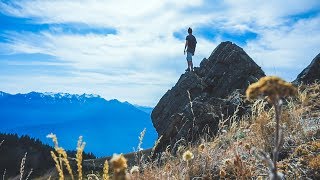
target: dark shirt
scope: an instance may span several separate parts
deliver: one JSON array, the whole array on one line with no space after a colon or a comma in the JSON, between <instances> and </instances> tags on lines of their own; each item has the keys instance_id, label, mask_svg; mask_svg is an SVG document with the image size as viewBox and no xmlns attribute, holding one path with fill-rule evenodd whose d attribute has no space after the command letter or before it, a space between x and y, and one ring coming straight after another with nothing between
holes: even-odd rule
<instances>
[{"instance_id":1,"label":"dark shirt","mask_svg":"<svg viewBox=\"0 0 320 180\"><path fill-rule=\"evenodd\" d=\"M188 43L187 51L193 54L194 54L197 42L195 37L191 34L192 35L188 34L190 35L186 36L186 41L187 39Z\"/></svg>"}]
</instances>

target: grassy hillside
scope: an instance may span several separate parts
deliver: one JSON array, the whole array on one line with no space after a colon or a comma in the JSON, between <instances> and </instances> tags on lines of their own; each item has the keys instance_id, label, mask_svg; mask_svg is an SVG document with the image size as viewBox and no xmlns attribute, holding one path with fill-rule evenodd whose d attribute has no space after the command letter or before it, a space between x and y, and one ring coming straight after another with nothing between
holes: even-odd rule
<instances>
[{"instance_id":1,"label":"grassy hillside","mask_svg":"<svg viewBox=\"0 0 320 180\"><path fill-rule=\"evenodd\" d=\"M260 153L271 154L274 147L275 115L275 111L274 107L270 107L269 103L263 99L251 103L252 113L242 117L238 117L234 119L241 119L233 122L233 118L223 119L220 122L219 133L214 137L204 137L198 144L180 147L177 152L173 154L169 149L159 156L160 161L147 162L141 166L141 172L137 175L139 179L190 179L194 178L207 179L219 179L223 178L232 179L268 179L270 173L267 159ZM299 87L297 97L286 99L282 106L282 111L280 119L280 124L283 134L283 140L279 151L278 168L278 172L287 179L320 179L320 89L320 84L314 84L310 86L303 86ZM191 155L185 152L189 151L193 154ZM186 160L189 156L191 160Z\"/></svg>"},{"instance_id":2,"label":"grassy hillside","mask_svg":"<svg viewBox=\"0 0 320 180\"><path fill-rule=\"evenodd\" d=\"M82 157L77 156L77 166L71 167L73 170L67 170L66 166L61 166L56 164L57 169L63 170L63 174L50 173L51 178L57 178L62 175L67 179L71 178L70 174L76 179L143 179L147 180L154 179L262 179L269 179L272 175L273 150L278 147L277 153L279 154L277 162L277 176L283 176L287 179L320 179L320 83L307 86L300 86L295 96L281 99L283 100L280 117L280 136L277 145L275 145L276 131L275 108L270 101L271 94L266 98L254 100L250 102L251 113L241 117L232 116L228 118L220 120L218 134L214 137L204 137L196 144L191 144L184 146L180 146L176 152L171 151L169 146L165 152L155 154L152 159L153 150L135 153L122 156L116 155L111 157L94 160L86 160L82 163ZM62 150L58 146L54 149L57 157L62 156L58 160L65 162ZM81 154L83 148L80 142L77 154ZM143 137L143 133L140 137L142 142ZM242 100L247 101L246 96ZM69 159L69 164L73 161Z\"/></svg>"}]
</instances>

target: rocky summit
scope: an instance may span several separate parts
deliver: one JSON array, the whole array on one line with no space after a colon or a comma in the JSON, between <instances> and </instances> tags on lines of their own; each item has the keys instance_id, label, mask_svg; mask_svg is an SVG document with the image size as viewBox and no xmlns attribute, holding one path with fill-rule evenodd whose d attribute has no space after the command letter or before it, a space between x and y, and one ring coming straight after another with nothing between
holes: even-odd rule
<instances>
[{"instance_id":1,"label":"rocky summit","mask_svg":"<svg viewBox=\"0 0 320 180\"><path fill-rule=\"evenodd\" d=\"M249 85L266 75L261 69L247 54L242 48L231 42L227 41L222 43L216 47L208 59L203 59L198 68L195 68L194 72L187 72L181 76L177 83L172 89L167 91L157 104L152 113L152 122L158 133L162 138L158 146L157 151L163 151L169 144L173 151L177 146L177 142L186 143L196 141L205 134L214 135L218 130L219 119L225 118L232 115L236 112L240 116L246 112L246 110L241 97Z\"/></svg>"},{"instance_id":2,"label":"rocky summit","mask_svg":"<svg viewBox=\"0 0 320 180\"><path fill-rule=\"evenodd\" d=\"M320 52L312 61L297 77L293 82L295 84L311 84L315 82L320 80Z\"/></svg>"}]
</instances>

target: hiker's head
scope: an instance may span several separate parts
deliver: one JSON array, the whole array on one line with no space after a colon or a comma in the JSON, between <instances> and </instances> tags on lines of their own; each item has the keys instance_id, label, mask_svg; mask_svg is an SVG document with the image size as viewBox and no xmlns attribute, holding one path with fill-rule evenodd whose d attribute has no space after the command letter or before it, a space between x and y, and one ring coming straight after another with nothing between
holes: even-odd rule
<instances>
[{"instance_id":1,"label":"hiker's head","mask_svg":"<svg viewBox=\"0 0 320 180\"><path fill-rule=\"evenodd\" d=\"M188 31L189 32L187 33L192 34L192 30L189 26Z\"/></svg>"}]
</instances>

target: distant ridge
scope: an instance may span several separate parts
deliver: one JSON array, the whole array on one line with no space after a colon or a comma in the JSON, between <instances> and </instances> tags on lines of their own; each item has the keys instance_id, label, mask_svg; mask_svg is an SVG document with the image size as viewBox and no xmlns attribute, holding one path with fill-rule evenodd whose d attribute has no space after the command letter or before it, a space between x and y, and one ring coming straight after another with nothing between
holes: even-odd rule
<instances>
[{"instance_id":1,"label":"distant ridge","mask_svg":"<svg viewBox=\"0 0 320 180\"><path fill-rule=\"evenodd\" d=\"M153 107L144 106L134 105L134 106L142 111L143 111L151 115L151 113L153 109Z\"/></svg>"}]
</instances>

